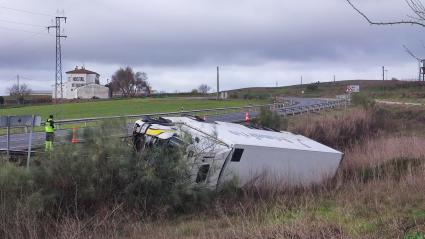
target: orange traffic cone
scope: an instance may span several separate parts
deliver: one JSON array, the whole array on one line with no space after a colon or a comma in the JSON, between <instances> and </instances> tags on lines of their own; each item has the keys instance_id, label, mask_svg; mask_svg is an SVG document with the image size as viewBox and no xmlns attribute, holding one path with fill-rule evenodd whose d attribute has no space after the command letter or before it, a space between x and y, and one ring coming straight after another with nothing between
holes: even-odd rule
<instances>
[{"instance_id":1,"label":"orange traffic cone","mask_svg":"<svg viewBox=\"0 0 425 239\"><path fill-rule=\"evenodd\" d=\"M250 121L250 117L249 112L246 112L245 117L245 121L248 122Z\"/></svg>"},{"instance_id":2,"label":"orange traffic cone","mask_svg":"<svg viewBox=\"0 0 425 239\"><path fill-rule=\"evenodd\" d=\"M74 126L72 134L72 138L71 143L78 143L77 134L77 128L75 127Z\"/></svg>"}]
</instances>

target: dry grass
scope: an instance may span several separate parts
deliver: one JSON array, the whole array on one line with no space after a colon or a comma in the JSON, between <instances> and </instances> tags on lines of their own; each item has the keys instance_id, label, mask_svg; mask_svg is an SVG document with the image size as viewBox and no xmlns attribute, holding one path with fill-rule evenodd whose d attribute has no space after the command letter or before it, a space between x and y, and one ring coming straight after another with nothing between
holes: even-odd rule
<instances>
[{"instance_id":1,"label":"dry grass","mask_svg":"<svg viewBox=\"0 0 425 239\"><path fill-rule=\"evenodd\" d=\"M406 136L388 137L389 136L376 139L367 139L363 144L357 145L346 150L345 155L346 153L343 163L344 168L374 167L394 159L401 158L411 158L416 159L421 158L425 158L425 138L413 136Z\"/></svg>"},{"instance_id":2,"label":"dry grass","mask_svg":"<svg viewBox=\"0 0 425 239\"><path fill-rule=\"evenodd\" d=\"M31 219L17 224L16 231L10 230L8 235L2 235L11 238L45 238L49 237L64 238L210 238L214 239L237 238L251 239L258 238L402 238L411 235L425 235L425 138L418 136L402 134L397 130L376 125L379 121L362 109L354 109L342 114L327 116L308 117L298 122L297 129L309 136L339 146L346 154L337 176L327 184L308 188L289 188L281 191L271 187L265 189L251 188L218 197L209 208L187 215L155 219L141 218L137 211L130 212L118 206L106 208L90 218L68 218L46 224L42 234L32 227Z\"/></svg>"},{"instance_id":3,"label":"dry grass","mask_svg":"<svg viewBox=\"0 0 425 239\"><path fill-rule=\"evenodd\" d=\"M288 189L284 191L248 189L232 197L222 197L208 210L185 216L152 220L148 219L143 220L137 217L137 213L131 214L120 209L100 211L95 217L84 220L70 218L53 225L58 233L55 237L64 238L209 238L215 239L236 238L252 239L257 238L401 238L410 233L425 232L425 168L423 164L398 179L389 177L375 178L367 182L351 178L347 179L337 178L338 183L311 188ZM415 137L397 137L369 139L347 151L342 169L351 169L372 167L383 164L397 158L424 159L424 139Z\"/></svg>"},{"instance_id":4,"label":"dry grass","mask_svg":"<svg viewBox=\"0 0 425 239\"><path fill-rule=\"evenodd\" d=\"M377 126L374 121L373 114L362 108L355 108L347 112L340 112L340 114L331 115L325 114L313 116L311 115L298 121L293 127L292 131L318 141L326 145L343 150L351 145L358 143L370 137L377 132Z\"/></svg>"}]
</instances>

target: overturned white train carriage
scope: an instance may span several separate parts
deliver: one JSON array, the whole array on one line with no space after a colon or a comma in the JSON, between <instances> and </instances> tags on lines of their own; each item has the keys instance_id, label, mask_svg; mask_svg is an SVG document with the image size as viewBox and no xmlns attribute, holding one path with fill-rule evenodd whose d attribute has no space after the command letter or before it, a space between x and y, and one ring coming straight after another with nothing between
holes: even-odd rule
<instances>
[{"instance_id":1,"label":"overturned white train carriage","mask_svg":"<svg viewBox=\"0 0 425 239\"><path fill-rule=\"evenodd\" d=\"M194 184L200 184L212 187L218 187L225 182L236 179L240 187L252 183L269 183L282 186L306 186L314 184L318 184L335 175L342 158L342 153L303 136L285 132L280 132L256 129L237 124L222 122L206 123L199 119L191 117L168 117L157 120L146 118L136 121L133 133L134 144L138 150L142 150L147 145L154 145L161 141L174 145L187 144L187 157L192 163L192 179Z\"/></svg>"}]
</instances>

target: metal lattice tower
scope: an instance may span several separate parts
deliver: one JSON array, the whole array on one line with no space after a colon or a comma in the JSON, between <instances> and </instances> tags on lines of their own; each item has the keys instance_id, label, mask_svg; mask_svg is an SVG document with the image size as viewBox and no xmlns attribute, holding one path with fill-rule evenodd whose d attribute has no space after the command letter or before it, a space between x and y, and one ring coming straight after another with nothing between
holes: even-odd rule
<instances>
[{"instance_id":1,"label":"metal lattice tower","mask_svg":"<svg viewBox=\"0 0 425 239\"><path fill-rule=\"evenodd\" d=\"M61 43L61 38L65 38L68 36L62 35L61 34L61 29L60 24L62 19L66 23L67 18L65 17L60 17L58 16L54 19L56 19L56 25L47 27L48 31L52 28L56 28L56 55L55 76L55 93L54 98L55 96L55 102L57 102L57 90L58 82L60 82L61 102L63 101L63 91L62 70L62 64Z\"/></svg>"},{"instance_id":2,"label":"metal lattice tower","mask_svg":"<svg viewBox=\"0 0 425 239\"><path fill-rule=\"evenodd\" d=\"M425 59L417 57L411 50L404 45L403 46L404 48L407 53L411 56L418 61L419 67L419 81L425 81Z\"/></svg>"}]
</instances>

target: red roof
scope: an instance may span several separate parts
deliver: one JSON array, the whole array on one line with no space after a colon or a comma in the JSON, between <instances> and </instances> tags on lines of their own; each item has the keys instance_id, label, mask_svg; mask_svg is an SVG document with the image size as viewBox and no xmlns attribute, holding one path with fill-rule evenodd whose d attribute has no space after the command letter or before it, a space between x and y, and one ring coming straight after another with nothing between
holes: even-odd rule
<instances>
[{"instance_id":1,"label":"red roof","mask_svg":"<svg viewBox=\"0 0 425 239\"><path fill-rule=\"evenodd\" d=\"M94 74L99 75L98 73L88 70L84 68L75 68L74 70L68 71L67 70L66 74Z\"/></svg>"}]
</instances>

